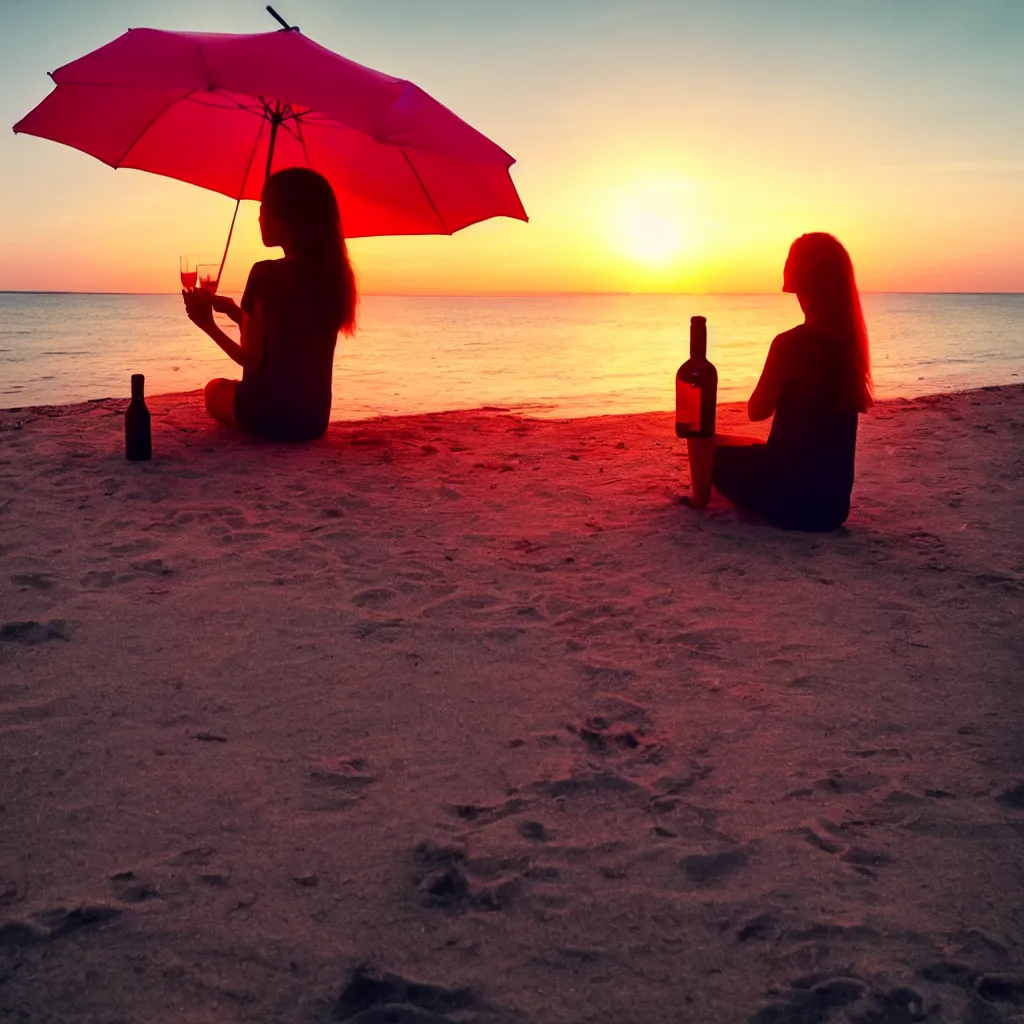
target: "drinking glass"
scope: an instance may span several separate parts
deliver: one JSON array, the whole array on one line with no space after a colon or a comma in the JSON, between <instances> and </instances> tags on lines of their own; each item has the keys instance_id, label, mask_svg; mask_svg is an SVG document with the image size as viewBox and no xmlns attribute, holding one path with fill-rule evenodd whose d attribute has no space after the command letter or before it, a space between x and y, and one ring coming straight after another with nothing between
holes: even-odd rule
<instances>
[{"instance_id":1,"label":"drinking glass","mask_svg":"<svg viewBox=\"0 0 1024 1024\"><path fill-rule=\"evenodd\" d=\"M196 271L199 289L200 288L212 294L216 294L219 283L219 278L220 268L219 264L197 264Z\"/></svg>"},{"instance_id":2,"label":"drinking glass","mask_svg":"<svg viewBox=\"0 0 1024 1024\"><path fill-rule=\"evenodd\" d=\"M182 255L179 260L180 268L180 275L182 287L186 289L195 289L197 282L197 257Z\"/></svg>"}]
</instances>

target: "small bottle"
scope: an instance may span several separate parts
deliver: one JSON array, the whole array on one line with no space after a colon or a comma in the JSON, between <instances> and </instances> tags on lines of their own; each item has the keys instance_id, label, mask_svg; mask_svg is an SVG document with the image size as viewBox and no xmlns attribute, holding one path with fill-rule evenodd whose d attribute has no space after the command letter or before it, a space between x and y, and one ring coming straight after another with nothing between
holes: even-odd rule
<instances>
[{"instance_id":1,"label":"small bottle","mask_svg":"<svg viewBox=\"0 0 1024 1024\"><path fill-rule=\"evenodd\" d=\"M680 366L676 376L676 434L678 438L697 437L714 437L715 430L718 374L715 367L707 358L707 334L706 317L693 315L690 322L690 357Z\"/></svg>"},{"instance_id":2,"label":"small bottle","mask_svg":"<svg viewBox=\"0 0 1024 1024\"><path fill-rule=\"evenodd\" d=\"M132 374L131 379L131 400L125 412L125 455L127 459L135 461L147 460L151 458L151 437L150 414L146 406L144 396L144 374Z\"/></svg>"}]
</instances>

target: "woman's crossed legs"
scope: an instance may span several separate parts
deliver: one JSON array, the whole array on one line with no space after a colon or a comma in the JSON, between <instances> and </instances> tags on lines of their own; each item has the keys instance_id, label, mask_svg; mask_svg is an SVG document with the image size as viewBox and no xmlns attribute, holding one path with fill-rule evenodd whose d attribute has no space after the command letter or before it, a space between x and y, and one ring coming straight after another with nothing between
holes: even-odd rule
<instances>
[{"instance_id":1,"label":"woman's crossed legs","mask_svg":"<svg viewBox=\"0 0 1024 1024\"><path fill-rule=\"evenodd\" d=\"M714 475L716 450L722 447L745 447L763 443L757 438L743 435L718 433L711 437L692 437L687 439L687 445L690 469L691 488L690 503L697 508L705 508L708 503ZM732 495L726 495L733 501Z\"/></svg>"}]
</instances>

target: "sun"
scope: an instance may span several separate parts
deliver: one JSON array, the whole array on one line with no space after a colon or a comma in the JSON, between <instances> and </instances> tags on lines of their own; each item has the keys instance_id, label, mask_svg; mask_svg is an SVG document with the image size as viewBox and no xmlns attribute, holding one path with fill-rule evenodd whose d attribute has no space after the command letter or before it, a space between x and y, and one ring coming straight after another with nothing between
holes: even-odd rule
<instances>
[{"instance_id":1,"label":"sun","mask_svg":"<svg viewBox=\"0 0 1024 1024\"><path fill-rule=\"evenodd\" d=\"M623 251L634 260L648 266L659 267L670 263L684 248L681 227L673 218L653 211L633 210L622 216L620 223L620 241Z\"/></svg>"},{"instance_id":2,"label":"sun","mask_svg":"<svg viewBox=\"0 0 1024 1024\"><path fill-rule=\"evenodd\" d=\"M690 248L692 228L687 217L691 188L689 183L671 180L649 181L634 182L613 206L611 220L616 248L629 259L651 269L663 269L673 264Z\"/></svg>"}]
</instances>

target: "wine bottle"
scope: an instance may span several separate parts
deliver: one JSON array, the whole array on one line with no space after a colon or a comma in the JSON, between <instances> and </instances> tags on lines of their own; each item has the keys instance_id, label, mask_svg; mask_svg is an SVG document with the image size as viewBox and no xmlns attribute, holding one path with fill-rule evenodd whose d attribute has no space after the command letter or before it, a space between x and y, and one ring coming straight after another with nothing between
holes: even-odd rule
<instances>
[{"instance_id":1,"label":"wine bottle","mask_svg":"<svg viewBox=\"0 0 1024 1024\"><path fill-rule=\"evenodd\" d=\"M676 435L681 438L694 437L714 437L715 431L718 374L715 367L707 358L707 334L706 317L693 315L690 322L690 357L679 367L676 377Z\"/></svg>"},{"instance_id":2,"label":"wine bottle","mask_svg":"<svg viewBox=\"0 0 1024 1024\"><path fill-rule=\"evenodd\" d=\"M147 460L151 458L151 433L150 414L146 406L144 396L144 374L132 374L131 379L131 400L125 412L125 455L127 459L135 461Z\"/></svg>"}]
</instances>

